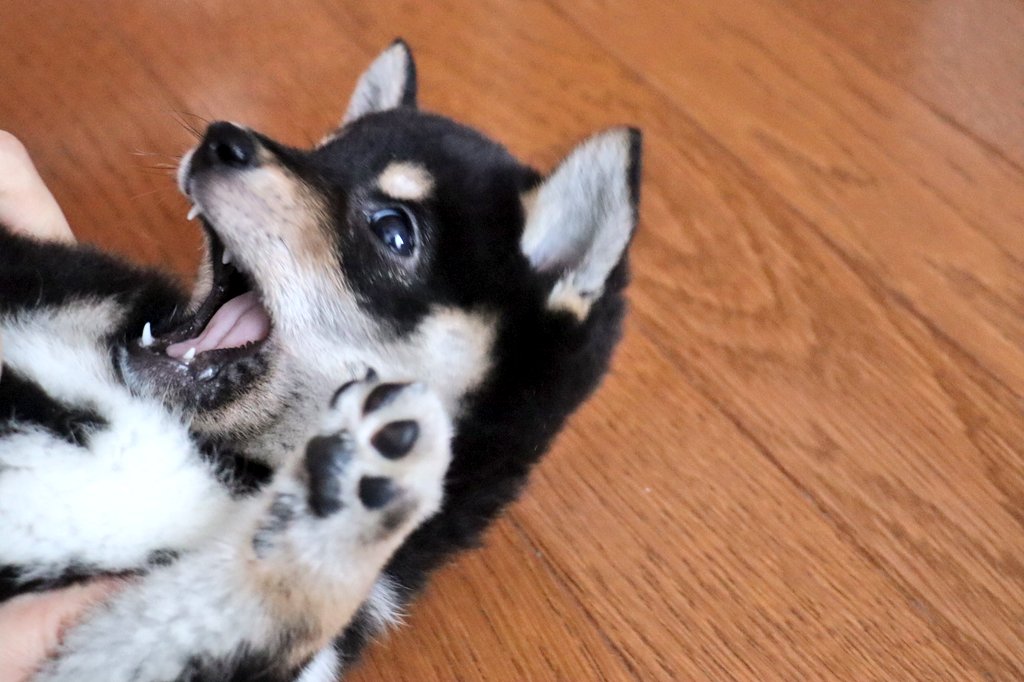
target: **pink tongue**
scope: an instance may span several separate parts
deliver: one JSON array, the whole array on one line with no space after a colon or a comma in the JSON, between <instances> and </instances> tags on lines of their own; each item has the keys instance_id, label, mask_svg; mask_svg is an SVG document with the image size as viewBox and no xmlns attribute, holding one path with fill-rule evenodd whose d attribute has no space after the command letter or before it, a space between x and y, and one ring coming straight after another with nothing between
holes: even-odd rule
<instances>
[{"instance_id":1,"label":"pink tongue","mask_svg":"<svg viewBox=\"0 0 1024 682\"><path fill-rule=\"evenodd\" d=\"M194 347L197 353L211 350L238 347L254 341L261 341L267 337L270 327L270 318L254 292L248 292L226 302L215 314L201 334L196 338L169 345L166 349L167 355L179 359Z\"/></svg>"}]
</instances>

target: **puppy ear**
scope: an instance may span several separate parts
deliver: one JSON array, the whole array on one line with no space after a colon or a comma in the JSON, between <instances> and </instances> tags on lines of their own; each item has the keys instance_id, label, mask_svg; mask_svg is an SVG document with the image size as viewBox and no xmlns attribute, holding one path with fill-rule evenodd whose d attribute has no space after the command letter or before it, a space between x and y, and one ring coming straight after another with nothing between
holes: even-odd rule
<instances>
[{"instance_id":1,"label":"puppy ear","mask_svg":"<svg viewBox=\"0 0 1024 682\"><path fill-rule=\"evenodd\" d=\"M642 140L641 131L631 128L616 128L595 135L577 146L541 184L523 196L526 219L519 247L536 271L557 276L547 302L549 309L565 310L584 320L592 305L601 295L609 275L622 258L636 225Z\"/></svg>"},{"instance_id":2,"label":"puppy ear","mask_svg":"<svg viewBox=\"0 0 1024 682\"><path fill-rule=\"evenodd\" d=\"M409 46L401 39L397 39L379 55L359 79L342 122L347 123L367 114L396 108L400 106L416 107L416 95L417 89L415 64Z\"/></svg>"}]
</instances>

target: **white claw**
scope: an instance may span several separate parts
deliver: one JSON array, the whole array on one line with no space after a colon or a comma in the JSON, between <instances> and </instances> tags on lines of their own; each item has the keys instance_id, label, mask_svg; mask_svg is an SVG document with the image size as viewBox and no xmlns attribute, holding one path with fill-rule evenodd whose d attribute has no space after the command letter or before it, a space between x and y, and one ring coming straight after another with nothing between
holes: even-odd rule
<instances>
[{"instance_id":1,"label":"white claw","mask_svg":"<svg viewBox=\"0 0 1024 682\"><path fill-rule=\"evenodd\" d=\"M194 220L200 213L200 209L198 205L193 205L190 209L187 215L187 219L190 221Z\"/></svg>"},{"instance_id":2,"label":"white claw","mask_svg":"<svg viewBox=\"0 0 1024 682\"><path fill-rule=\"evenodd\" d=\"M233 257L230 251L226 248L224 248L222 256L222 264L226 265L232 262Z\"/></svg>"},{"instance_id":3,"label":"white claw","mask_svg":"<svg viewBox=\"0 0 1024 682\"><path fill-rule=\"evenodd\" d=\"M196 347L192 347L182 356L182 360L187 364L191 362L194 358L196 354Z\"/></svg>"},{"instance_id":4,"label":"white claw","mask_svg":"<svg viewBox=\"0 0 1024 682\"><path fill-rule=\"evenodd\" d=\"M145 323L140 341L140 345L143 347L150 347L154 342L154 338L152 334L151 328L151 324L149 322Z\"/></svg>"}]
</instances>

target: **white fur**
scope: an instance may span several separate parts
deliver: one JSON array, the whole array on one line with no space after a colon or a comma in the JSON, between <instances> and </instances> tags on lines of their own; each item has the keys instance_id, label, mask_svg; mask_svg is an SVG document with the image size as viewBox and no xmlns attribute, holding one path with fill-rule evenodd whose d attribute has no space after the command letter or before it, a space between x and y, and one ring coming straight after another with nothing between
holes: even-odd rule
<instances>
[{"instance_id":1,"label":"white fur","mask_svg":"<svg viewBox=\"0 0 1024 682\"><path fill-rule=\"evenodd\" d=\"M228 547L217 547L205 554L193 555L165 569L153 572L143 581L118 594L67 635L56 662L44 670L34 681L118 682L132 680L174 680L192 655L227 656L235 651L240 642L248 640L257 646L267 643L274 631L274 621L253 594L244 592L235 572L237 559Z\"/></svg>"},{"instance_id":2,"label":"white fur","mask_svg":"<svg viewBox=\"0 0 1024 682\"><path fill-rule=\"evenodd\" d=\"M42 671L35 682L119 682L175 679L190 658L227 659L245 646L274 653L282 634L304 633L305 639L290 644L287 664L295 665L314 656L299 679L320 681L340 667L326 647L372 593L375 597L374 619L387 620L391 612L389 586L375 584L385 563L412 529L439 508L445 471L449 461L450 423L435 396L424 388L410 387L376 411L363 415L366 397L376 384L362 383L347 389L323 422L323 433L346 432L357 448L338 474L343 503L338 511L322 519L306 509L306 474L297 460L278 473L267 490L240 509L219 537L122 591L68 633L55 661ZM368 443L383 423L416 416L421 433L412 451L396 461L381 457ZM385 509L366 509L358 499L358 485L363 476L388 476L402 490ZM272 502L282 500L295 505L293 517L284 526L267 518ZM398 506L407 510L397 528L382 532L384 515Z\"/></svg>"},{"instance_id":3,"label":"white fur","mask_svg":"<svg viewBox=\"0 0 1024 682\"><path fill-rule=\"evenodd\" d=\"M355 309L347 314L351 324L335 338L306 338L304 353L320 360L317 376L309 378L309 387L320 385L326 399L345 377L359 377L372 367L387 381L420 381L435 390L447 412L454 415L459 413L461 399L478 386L490 369L492 352L496 333L496 322L487 315L450 308L436 308L427 315L416 330L405 338L394 340L356 337L346 344L342 335L358 335L360 329L369 327L361 310ZM308 359L295 365L309 365ZM374 333L368 329L364 332L368 335Z\"/></svg>"},{"instance_id":4,"label":"white fur","mask_svg":"<svg viewBox=\"0 0 1024 682\"><path fill-rule=\"evenodd\" d=\"M386 574L382 574L375 583L365 604L376 631L381 632L403 624L405 615L401 602L397 594L397 589L392 578Z\"/></svg>"},{"instance_id":5,"label":"white fur","mask_svg":"<svg viewBox=\"0 0 1024 682\"><path fill-rule=\"evenodd\" d=\"M207 464L200 460L181 420L153 401L131 395L113 376L106 349L96 346L97 331L112 324L113 306L83 303L37 313L3 325L2 332L6 342L4 362L13 370L31 377L56 399L92 408L110 423L90 436L87 450L35 429L0 439L0 525L4 530L4 541L0 545L0 563L30 565L65 561L75 556L109 570L143 566L151 550L189 547L216 530L217 519L225 514L231 501Z\"/></svg>"},{"instance_id":6,"label":"white fur","mask_svg":"<svg viewBox=\"0 0 1024 682\"><path fill-rule=\"evenodd\" d=\"M181 159L177 171L176 178L178 186L181 192L187 196L189 193L189 189L187 186L188 173L192 158L196 150L193 148L186 152Z\"/></svg>"},{"instance_id":7,"label":"white fur","mask_svg":"<svg viewBox=\"0 0 1024 682\"><path fill-rule=\"evenodd\" d=\"M320 327L336 312L338 297L353 300L332 257L327 235L320 223L326 211L319 199L309 191L304 183L279 165L266 164L237 174L209 179L202 183L194 183L193 199L214 226L221 239L237 260L236 264L259 282L277 284L262 287L261 296L274 318L275 331L302 334Z\"/></svg>"},{"instance_id":8,"label":"white fur","mask_svg":"<svg viewBox=\"0 0 1024 682\"><path fill-rule=\"evenodd\" d=\"M318 653L303 670L296 682L337 682L340 678L342 670L342 664L335 649L329 646Z\"/></svg>"},{"instance_id":9,"label":"white fur","mask_svg":"<svg viewBox=\"0 0 1024 682\"><path fill-rule=\"evenodd\" d=\"M394 379L415 379L429 385L437 391L447 411L451 414L458 414L460 400L478 386L491 368L491 356L496 333L496 321L486 315L468 312L453 308L436 308L429 313L410 337L399 342L381 345L382 356L375 366L394 375Z\"/></svg>"}]
</instances>

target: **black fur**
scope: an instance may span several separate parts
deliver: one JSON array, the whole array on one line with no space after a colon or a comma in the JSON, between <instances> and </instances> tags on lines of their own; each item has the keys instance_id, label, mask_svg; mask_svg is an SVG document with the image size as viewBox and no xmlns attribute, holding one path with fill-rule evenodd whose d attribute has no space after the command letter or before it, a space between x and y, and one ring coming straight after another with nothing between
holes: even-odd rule
<instances>
[{"instance_id":1,"label":"black fur","mask_svg":"<svg viewBox=\"0 0 1024 682\"><path fill-rule=\"evenodd\" d=\"M531 292L535 302L542 298L539 288L527 293L521 289L536 281L523 257L516 258L523 215L520 193L540 180L538 173L518 163L504 148L475 131L438 116L403 108L366 116L350 125L338 139L307 157L285 157L300 174L319 185L323 194L336 203L332 206L337 228L337 250L340 264L360 295L360 303L376 317L392 321L397 335L415 328L433 304L449 305L465 309L494 307L499 310L518 307ZM414 216L420 228L421 257L413 269L383 279L380 274L394 271L391 261L368 232L350 229L352 214L392 205L394 200L373 191L354 206L348 192L375 179L391 162L410 161L425 166L435 182L432 197L423 203L402 203L403 208Z\"/></svg>"},{"instance_id":2,"label":"black fur","mask_svg":"<svg viewBox=\"0 0 1024 682\"><path fill-rule=\"evenodd\" d=\"M452 463L446 481L446 498L444 510L419 528L396 553L386 571L397 583L413 593L421 590L430 574L460 550L477 546L482 532L502 509L518 495L532 466L537 462L572 411L593 391L606 370L613 349L619 338L626 304L621 294L628 278L625 261L615 269L605 294L582 327L567 316L548 317L539 313L534 319L509 319L497 353L496 371L471 399L466 418L457 424Z\"/></svg>"},{"instance_id":3,"label":"black fur","mask_svg":"<svg viewBox=\"0 0 1024 682\"><path fill-rule=\"evenodd\" d=\"M406 60L406 69L403 92L401 100L400 106L415 108L417 106L418 88L418 82L415 62L411 57ZM411 55L411 51L407 43L402 38L398 38L392 43L391 48L399 44L407 55Z\"/></svg>"},{"instance_id":4,"label":"black fur","mask_svg":"<svg viewBox=\"0 0 1024 682\"><path fill-rule=\"evenodd\" d=\"M285 666L274 652L268 652L252 647L242 647L233 655L224 659L216 660L197 658L190 660L182 673L173 682L293 682L300 675L300 670Z\"/></svg>"},{"instance_id":5,"label":"black fur","mask_svg":"<svg viewBox=\"0 0 1024 682\"><path fill-rule=\"evenodd\" d=\"M132 314L126 319L124 333L130 328L136 334L146 320L173 321L175 313L183 309L188 298L183 291L165 275L154 271L132 266L119 259L88 246L43 242L17 236L0 224L0 315L15 315L20 311L38 310L42 308L64 306L80 301L111 299L129 308Z\"/></svg>"},{"instance_id":6,"label":"black fur","mask_svg":"<svg viewBox=\"0 0 1024 682\"><path fill-rule=\"evenodd\" d=\"M37 383L4 366L0 378L0 438L11 433L29 428L41 428L74 445L84 445L90 433L107 425L106 420L97 412L82 406L63 403L46 393Z\"/></svg>"},{"instance_id":7,"label":"black fur","mask_svg":"<svg viewBox=\"0 0 1024 682\"><path fill-rule=\"evenodd\" d=\"M27 567L19 566L0 565L0 603L23 593L36 592L60 588L78 583L94 577L97 572L95 567L84 564L68 565L59 575L25 580L24 573Z\"/></svg>"},{"instance_id":8,"label":"black fur","mask_svg":"<svg viewBox=\"0 0 1024 682\"><path fill-rule=\"evenodd\" d=\"M215 443L199 441L200 453L205 460L215 464L221 483L234 495L240 497L251 495L259 490L270 481L273 471L265 464Z\"/></svg>"}]
</instances>

